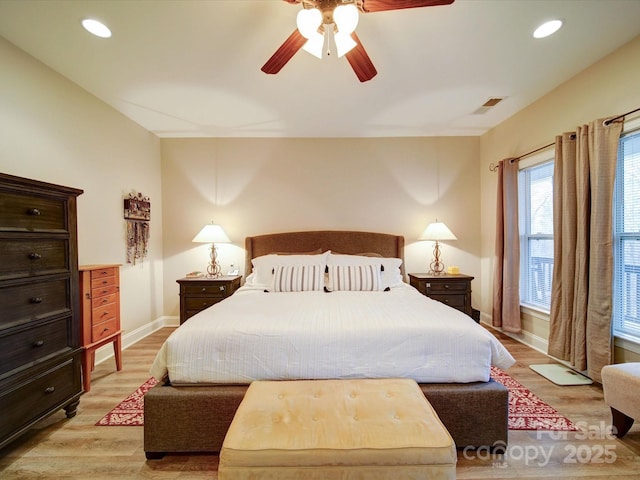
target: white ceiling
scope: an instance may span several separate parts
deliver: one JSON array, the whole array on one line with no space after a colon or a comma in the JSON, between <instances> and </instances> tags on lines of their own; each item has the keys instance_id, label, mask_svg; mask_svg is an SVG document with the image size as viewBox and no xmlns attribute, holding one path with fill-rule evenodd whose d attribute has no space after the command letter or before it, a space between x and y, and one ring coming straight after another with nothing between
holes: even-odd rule
<instances>
[{"instance_id":1,"label":"white ceiling","mask_svg":"<svg viewBox=\"0 0 640 480\"><path fill-rule=\"evenodd\" d=\"M0 0L0 35L160 137L362 137L460 135L480 135L628 41L640 34L640 0L456 0L453 5L361 14L357 33L379 73L371 81L360 84L345 58L331 57L320 60L300 50L278 75L266 75L259 69L295 28L295 18L300 7L280 0L90 0ZM532 31L540 22L555 17L563 18L565 25L555 36L534 41ZM112 39L100 39L85 32L79 23L87 16L104 21L113 31ZM486 114L473 114L490 96L507 98Z\"/></svg>"}]
</instances>

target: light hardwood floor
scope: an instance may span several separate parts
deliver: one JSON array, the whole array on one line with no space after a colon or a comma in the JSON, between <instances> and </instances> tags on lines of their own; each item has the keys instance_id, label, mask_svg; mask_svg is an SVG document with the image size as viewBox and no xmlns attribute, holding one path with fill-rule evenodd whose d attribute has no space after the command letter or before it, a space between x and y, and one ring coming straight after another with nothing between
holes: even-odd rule
<instances>
[{"instance_id":1,"label":"light hardwood floor","mask_svg":"<svg viewBox=\"0 0 640 480\"><path fill-rule=\"evenodd\" d=\"M0 476L3 480L42 478L95 480L121 478L182 479L217 478L218 457L214 455L168 455L162 460L146 461L143 449L143 427L95 427L95 423L121 400L132 392L149 377L148 369L159 347L172 329L164 328L123 352L123 370L116 373L113 359L98 365L92 376L92 389L81 398L78 416L67 420L61 411L46 420L0 452ZM529 369L528 364L551 363L548 357L505 336L497 334L518 361L509 371L511 375L564 415L583 426L585 431L578 433L511 431L507 454L490 456L483 452L458 452L457 479L509 479L518 478L577 479L640 479L640 421L634 426L624 439L615 439L607 435L605 426L610 423L609 409L604 405L602 391L598 385L567 387L556 386Z\"/></svg>"}]
</instances>

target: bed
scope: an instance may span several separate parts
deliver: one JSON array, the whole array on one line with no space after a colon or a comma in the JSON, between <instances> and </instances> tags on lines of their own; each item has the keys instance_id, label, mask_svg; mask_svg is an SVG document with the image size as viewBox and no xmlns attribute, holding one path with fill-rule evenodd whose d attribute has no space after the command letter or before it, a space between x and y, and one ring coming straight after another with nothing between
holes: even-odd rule
<instances>
[{"instance_id":1,"label":"bed","mask_svg":"<svg viewBox=\"0 0 640 480\"><path fill-rule=\"evenodd\" d=\"M256 379L267 380L410 377L416 380L460 448L473 447L505 448L507 437L508 394L504 386L490 379L491 364L506 369L513 363L513 358L493 335L460 312L421 295L404 282L404 237L379 233L343 231L315 231L282 233L248 237L245 243L248 275L244 286L232 296L191 318L169 337L158 353L151 370L152 374L163 381L145 395L144 449L148 459L158 458L168 452L218 452L235 412L250 382ZM428 335L419 330L428 315L432 315Z\"/></svg>"}]
</instances>

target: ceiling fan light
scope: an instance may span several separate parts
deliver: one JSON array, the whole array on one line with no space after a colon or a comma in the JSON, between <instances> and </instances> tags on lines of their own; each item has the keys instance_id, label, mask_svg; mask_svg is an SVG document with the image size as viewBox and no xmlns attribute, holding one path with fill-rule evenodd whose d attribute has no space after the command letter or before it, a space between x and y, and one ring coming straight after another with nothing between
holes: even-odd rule
<instances>
[{"instance_id":1,"label":"ceiling fan light","mask_svg":"<svg viewBox=\"0 0 640 480\"><path fill-rule=\"evenodd\" d=\"M310 39L317 33L318 29L322 23L322 13L316 7L311 9L304 9L299 11L296 19L297 27L300 32L305 38Z\"/></svg>"},{"instance_id":2,"label":"ceiling fan light","mask_svg":"<svg viewBox=\"0 0 640 480\"><path fill-rule=\"evenodd\" d=\"M359 17L357 7L353 4L349 4L345 5L339 5L334 9L333 16L334 21L339 31L348 34L352 33L357 28Z\"/></svg>"},{"instance_id":3,"label":"ceiling fan light","mask_svg":"<svg viewBox=\"0 0 640 480\"><path fill-rule=\"evenodd\" d=\"M320 59L322 59L324 43L324 35L317 32L311 36L303 46L302 49L315 56Z\"/></svg>"},{"instance_id":4,"label":"ceiling fan light","mask_svg":"<svg viewBox=\"0 0 640 480\"><path fill-rule=\"evenodd\" d=\"M336 46L337 53L339 58L343 56L355 47L357 44L349 34L340 31L335 33L334 39Z\"/></svg>"}]
</instances>

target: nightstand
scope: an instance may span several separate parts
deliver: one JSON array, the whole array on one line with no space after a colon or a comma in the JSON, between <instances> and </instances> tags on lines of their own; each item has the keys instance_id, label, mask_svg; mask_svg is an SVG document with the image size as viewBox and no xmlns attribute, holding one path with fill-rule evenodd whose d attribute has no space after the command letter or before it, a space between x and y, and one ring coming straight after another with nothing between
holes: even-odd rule
<instances>
[{"instance_id":1,"label":"nightstand","mask_svg":"<svg viewBox=\"0 0 640 480\"><path fill-rule=\"evenodd\" d=\"M180 324L184 323L187 319L204 309L230 296L240 287L241 275L234 276L223 276L215 278L205 277L188 277L177 280L177 282L180 286Z\"/></svg>"},{"instance_id":2,"label":"nightstand","mask_svg":"<svg viewBox=\"0 0 640 480\"><path fill-rule=\"evenodd\" d=\"M443 274L439 275L419 274L409 274L410 282L411 286L415 287L419 292L433 299L441 302L463 312L472 318L471 293L471 282L475 277L462 274Z\"/></svg>"}]
</instances>

